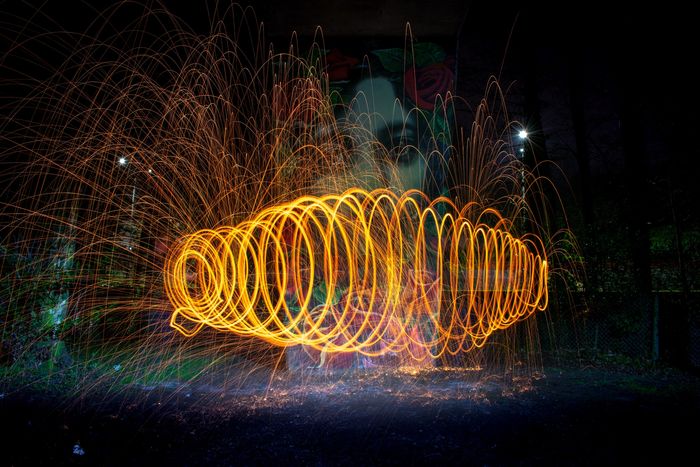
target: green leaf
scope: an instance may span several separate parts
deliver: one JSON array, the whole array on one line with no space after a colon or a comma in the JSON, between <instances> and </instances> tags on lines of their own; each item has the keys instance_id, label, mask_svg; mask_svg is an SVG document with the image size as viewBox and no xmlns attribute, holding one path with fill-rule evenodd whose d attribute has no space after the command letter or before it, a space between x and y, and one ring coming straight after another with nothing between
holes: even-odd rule
<instances>
[{"instance_id":1,"label":"green leaf","mask_svg":"<svg viewBox=\"0 0 700 467\"><path fill-rule=\"evenodd\" d=\"M314 288L312 294L315 301L320 304L326 303L327 294L328 292L326 282L322 282L315 287ZM339 301L342 294L340 288L336 287L333 292L333 296L331 297L331 301L328 305L336 305Z\"/></svg>"},{"instance_id":2,"label":"green leaf","mask_svg":"<svg viewBox=\"0 0 700 467\"><path fill-rule=\"evenodd\" d=\"M442 47L432 42L425 42L413 44L413 55L410 49L404 53L404 49L398 48L380 49L370 52L377 57L385 70L391 73L402 73L413 65L414 61L417 68L444 61L446 54Z\"/></svg>"},{"instance_id":3,"label":"green leaf","mask_svg":"<svg viewBox=\"0 0 700 467\"><path fill-rule=\"evenodd\" d=\"M435 138L438 143L446 144L450 144L450 136L449 127L447 122L444 117L442 112L436 109L431 119L431 129Z\"/></svg>"},{"instance_id":4,"label":"green leaf","mask_svg":"<svg viewBox=\"0 0 700 467\"><path fill-rule=\"evenodd\" d=\"M414 44L413 48L415 65L418 67L426 66L431 64L443 62L446 56L446 54L443 48L436 44L431 42L420 43Z\"/></svg>"},{"instance_id":5,"label":"green leaf","mask_svg":"<svg viewBox=\"0 0 700 467\"><path fill-rule=\"evenodd\" d=\"M391 48L387 49L381 49L370 52L377 57L385 70L391 73L401 73L404 71L404 50L399 48ZM408 54L406 57L407 62L405 65L406 67L410 66L410 62L411 58Z\"/></svg>"}]
</instances>

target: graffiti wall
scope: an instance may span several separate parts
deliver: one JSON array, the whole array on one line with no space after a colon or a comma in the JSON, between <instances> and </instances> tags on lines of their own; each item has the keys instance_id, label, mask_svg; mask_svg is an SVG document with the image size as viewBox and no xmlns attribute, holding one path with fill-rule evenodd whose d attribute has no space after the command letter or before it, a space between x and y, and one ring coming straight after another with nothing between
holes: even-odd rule
<instances>
[{"instance_id":1,"label":"graffiti wall","mask_svg":"<svg viewBox=\"0 0 700 467\"><path fill-rule=\"evenodd\" d=\"M389 188L400 192L410 189L420 189L432 197L447 193L445 171L451 138L450 123L453 118L451 97L455 84L455 58L440 45L432 42L419 42L407 47L369 48L356 45L315 50L319 57L312 57L312 63L320 63L328 77L337 123L351 129L347 135L354 147L351 167L353 183L360 183L364 189ZM434 338L430 333L431 326L417 323L423 318L416 317L414 323L403 330L408 335L392 337L405 341L401 351L388 353L376 348L376 355L353 353L332 353L308 346L293 346L286 350L287 367L292 370L318 368L330 370L387 366L434 366L433 359L425 353L426 343ZM374 319L371 307L359 307L347 329L360 327ZM360 295L343 292L335 298L333 307L338 310L352 308L352 302L362 299ZM427 284L432 280L428 271L411 271L411 278L420 277ZM324 283L314 289L314 296L325 297ZM427 299L436 301L435 287L426 286L426 290L432 290ZM346 188L338 185L337 179L328 182L336 190Z\"/></svg>"}]
</instances>

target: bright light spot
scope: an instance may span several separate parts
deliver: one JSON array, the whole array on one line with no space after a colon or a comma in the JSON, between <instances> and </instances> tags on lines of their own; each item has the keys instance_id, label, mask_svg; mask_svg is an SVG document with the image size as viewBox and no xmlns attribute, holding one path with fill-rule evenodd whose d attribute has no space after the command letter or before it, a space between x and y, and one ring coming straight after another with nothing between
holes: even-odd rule
<instances>
[{"instance_id":1,"label":"bright light spot","mask_svg":"<svg viewBox=\"0 0 700 467\"><path fill-rule=\"evenodd\" d=\"M73 447L73 454L77 456L83 456L85 453L84 449L79 445L81 444L76 443Z\"/></svg>"},{"instance_id":2,"label":"bright light spot","mask_svg":"<svg viewBox=\"0 0 700 467\"><path fill-rule=\"evenodd\" d=\"M520 148L519 151L519 152L524 153L525 149L524 151L524 148Z\"/></svg>"},{"instance_id":3,"label":"bright light spot","mask_svg":"<svg viewBox=\"0 0 700 467\"><path fill-rule=\"evenodd\" d=\"M519 131L518 136L521 139L526 139L528 136L528 132L524 129L523 129Z\"/></svg>"},{"instance_id":4,"label":"bright light spot","mask_svg":"<svg viewBox=\"0 0 700 467\"><path fill-rule=\"evenodd\" d=\"M149 169L148 172L150 174L152 174L153 171L151 170L153 169Z\"/></svg>"},{"instance_id":5,"label":"bright light spot","mask_svg":"<svg viewBox=\"0 0 700 467\"><path fill-rule=\"evenodd\" d=\"M120 165L125 165L127 163L127 159L123 157L120 157L118 161Z\"/></svg>"}]
</instances>

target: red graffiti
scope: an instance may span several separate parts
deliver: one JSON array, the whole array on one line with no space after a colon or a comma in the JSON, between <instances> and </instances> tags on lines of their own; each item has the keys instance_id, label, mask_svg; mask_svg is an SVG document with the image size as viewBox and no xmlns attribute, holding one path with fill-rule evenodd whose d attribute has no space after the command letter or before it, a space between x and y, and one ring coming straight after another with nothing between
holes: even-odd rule
<instances>
[{"instance_id":1,"label":"red graffiti","mask_svg":"<svg viewBox=\"0 0 700 467\"><path fill-rule=\"evenodd\" d=\"M433 110L435 106L435 99L438 94L445 96L446 93L451 90L454 82L454 73L451 67L444 63L437 63L416 69L412 68L406 71L404 78L404 85L406 93L416 104L420 108L428 110Z\"/></svg>"}]
</instances>

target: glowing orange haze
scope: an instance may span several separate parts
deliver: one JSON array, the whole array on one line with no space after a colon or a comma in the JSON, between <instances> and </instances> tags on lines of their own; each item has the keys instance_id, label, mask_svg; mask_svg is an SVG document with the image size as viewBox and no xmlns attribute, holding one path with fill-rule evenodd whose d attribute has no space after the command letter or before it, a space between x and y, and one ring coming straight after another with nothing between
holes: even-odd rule
<instances>
[{"instance_id":1,"label":"glowing orange haze","mask_svg":"<svg viewBox=\"0 0 700 467\"><path fill-rule=\"evenodd\" d=\"M510 233L511 222L490 208L482 211L474 221L466 218L476 207L469 204L460 210L447 198L430 199L416 190L399 196L384 188L369 192L355 187L341 195L307 196L263 210L255 217L236 226L199 231L184 238L170 254L165 265L165 289L174 309L170 325L187 337L196 334L204 325L245 336L254 336L279 346L306 345L327 352L358 352L370 356L407 351L417 360L472 350L483 345L494 331L506 328L548 305L548 265L542 241L534 235L518 239Z\"/></svg>"}]
</instances>

